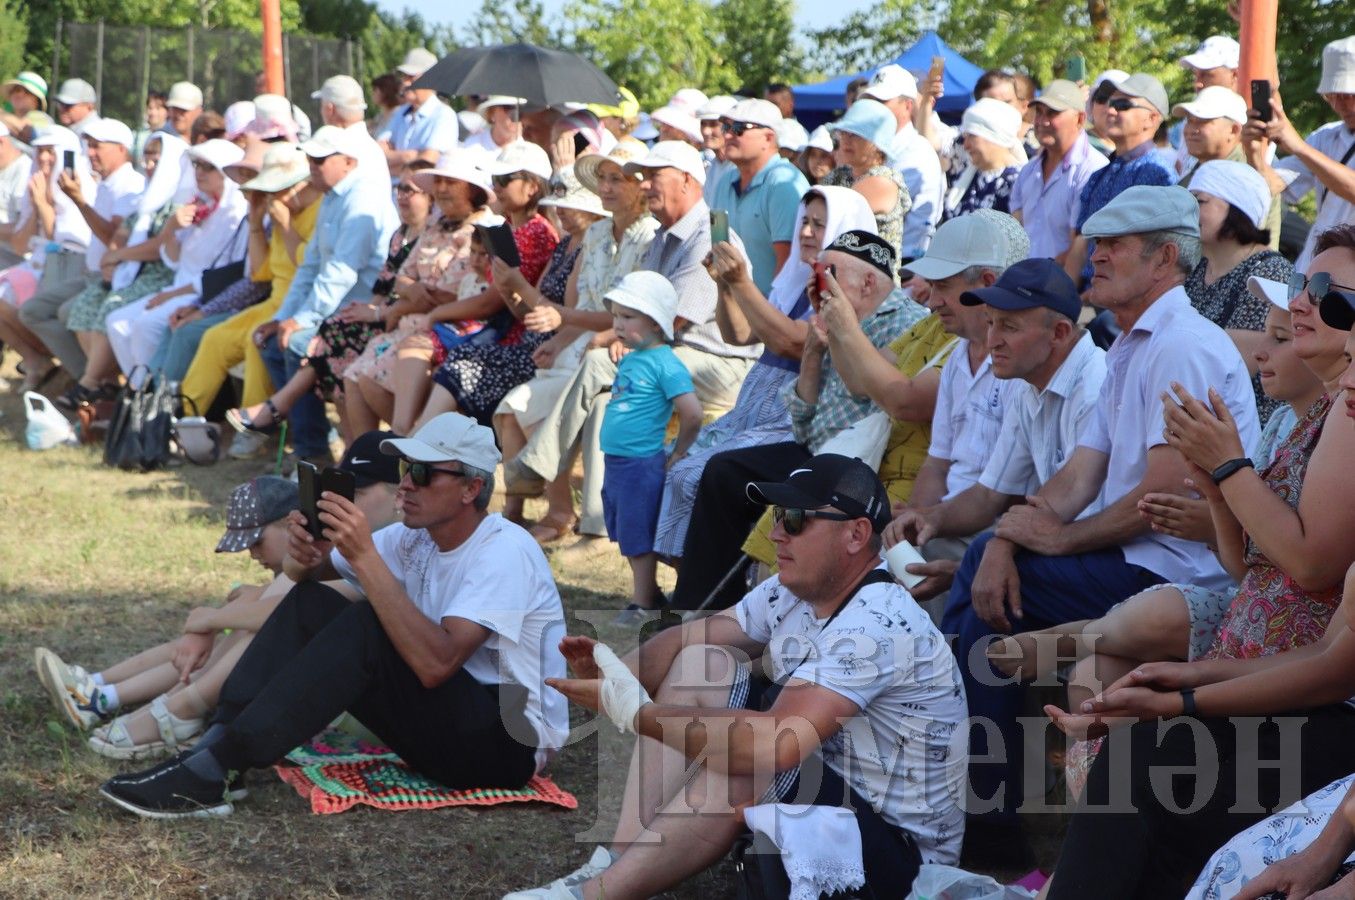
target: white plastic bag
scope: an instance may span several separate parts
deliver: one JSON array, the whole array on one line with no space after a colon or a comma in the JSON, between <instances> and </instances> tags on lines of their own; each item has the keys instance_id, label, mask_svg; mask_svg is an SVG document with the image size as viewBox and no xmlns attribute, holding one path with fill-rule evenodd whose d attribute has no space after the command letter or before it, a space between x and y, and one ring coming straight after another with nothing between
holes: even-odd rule
<instances>
[{"instance_id":1,"label":"white plastic bag","mask_svg":"<svg viewBox=\"0 0 1355 900\"><path fill-rule=\"evenodd\" d=\"M818 454L832 453L859 459L872 469L879 468L892 428L892 421L886 412L876 411L841 430L818 448Z\"/></svg>"},{"instance_id":2,"label":"white plastic bag","mask_svg":"<svg viewBox=\"0 0 1355 900\"><path fill-rule=\"evenodd\" d=\"M78 440L72 424L44 395L28 390L24 395L27 423L25 434L28 447L33 450L47 450L62 444L77 444Z\"/></svg>"},{"instance_id":3,"label":"white plastic bag","mask_svg":"<svg viewBox=\"0 0 1355 900\"><path fill-rule=\"evenodd\" d=\"M990 877L971 873L955 867L933 864L923 864L906 900L1029 900L1037 895L1023 888L1002 885Z\"/></svg>"}]
</instances>

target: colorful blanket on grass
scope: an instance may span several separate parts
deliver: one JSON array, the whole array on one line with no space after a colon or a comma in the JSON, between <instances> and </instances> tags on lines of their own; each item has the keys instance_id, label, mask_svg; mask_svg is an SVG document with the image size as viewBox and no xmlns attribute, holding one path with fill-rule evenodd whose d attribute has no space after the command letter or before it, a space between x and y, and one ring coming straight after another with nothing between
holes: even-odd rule
<instances>
[{"instance_id":1,"label":"colorful blanket on grass","mask_svg":"<svg viewBox=\"0 0 1355 900\"><path fill-rule=\"evenodd\" d=\"M362 804L389 811L465 806L488 806L515 802L538 801L572 810L577 808L577 799L545 776L537 775L523 788L518 790L491 788L454 791L415 772L387 747L373 744L342 731L330 729L288 754L287 764L275 766L277 774L309 802L314 814L335 814Z\"/></svg>"}]
</instances>

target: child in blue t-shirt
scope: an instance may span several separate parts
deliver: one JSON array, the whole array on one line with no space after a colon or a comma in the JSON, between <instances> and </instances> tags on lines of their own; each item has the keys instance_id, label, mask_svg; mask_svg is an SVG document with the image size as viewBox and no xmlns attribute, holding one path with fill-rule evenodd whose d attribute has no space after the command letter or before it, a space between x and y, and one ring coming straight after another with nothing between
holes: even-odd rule
<instances>
[{"instance_id":1,"label":"child in blue t-shirt","mask_svg":"<svg viewBox=\"0 0 1355 900\"><path fill-rule=\"evenodd\" d=\"M665 477L670 458L664 451L665 430L675 408L681 425L671 458L682 458L701 427L702 407L695 394L691 376L670 345L677 305L676 291L666 278L651 271L630 272L604 295L604 303L612 314L614 332L629 352L620 360L601 429L600 445L606 459L602 495L607 533L630 563L633 575L633 602L618 617L617 624L627 624L641 618L640 610L655 609L662 600L656 579L657 559L653 546Z\"/></svg>"}]
</instances>

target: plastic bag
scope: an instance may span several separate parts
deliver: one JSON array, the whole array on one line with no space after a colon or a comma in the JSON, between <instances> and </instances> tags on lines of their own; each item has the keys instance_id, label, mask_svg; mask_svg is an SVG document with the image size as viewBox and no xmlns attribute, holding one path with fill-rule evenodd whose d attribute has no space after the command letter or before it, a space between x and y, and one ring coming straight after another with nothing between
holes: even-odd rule
<instances>
[{"instance_id":1,"label":"plastic bag","mask_svg":"<svg viewBox=\"0 0 1355 900\"><path fill-rule=\"evenodd\" d=\"M1037 895L1021 887L1001 885L993 878L968 872L951 866L932 864L923 864L906 900L1029 900Z\"/></svg>"},{"instance_id":2,"label":"plastic bag","mask_svg":"<svg viewBox=\"0 0 1355 900\"><path fill-rule=\"evenodd\" d=\"M71 422L43 395L32 391L28 391L23 394L27 416L25 436L28 447L33 450L47 450L63 444L77 444L78 440Z\"/></svg>"}]
</instances>

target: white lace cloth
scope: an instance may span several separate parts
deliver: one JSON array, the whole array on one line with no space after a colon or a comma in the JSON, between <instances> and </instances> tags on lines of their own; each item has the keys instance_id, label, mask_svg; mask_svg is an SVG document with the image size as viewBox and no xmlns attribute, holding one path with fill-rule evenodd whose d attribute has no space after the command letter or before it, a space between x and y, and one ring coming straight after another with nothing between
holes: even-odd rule
<instances>
[{"instance_id":1,"label":"white lace cloth","mask_svg":"<svg viewBox=\"0 0 1355 900\"><path fill-rule=\"evenodd\" d=\"M840 807L787 804L766 804L746 808L744 816L749 829L767 835L782 853L782 861L791 882L790 900L816 900L821 895L859 888L865 883L860 832L853 812Z\"/></svg>"}]
</instances>

